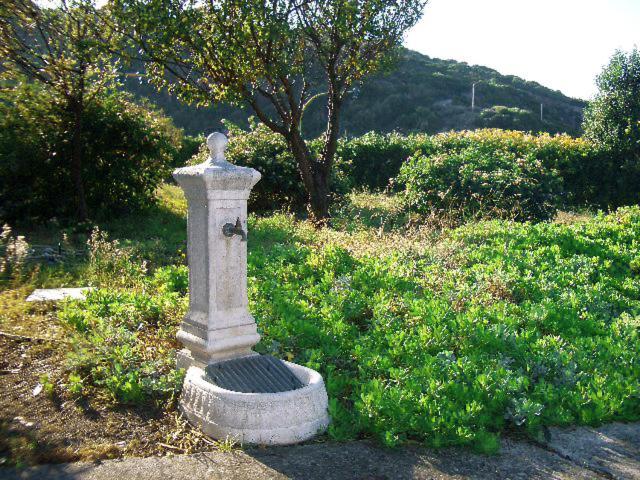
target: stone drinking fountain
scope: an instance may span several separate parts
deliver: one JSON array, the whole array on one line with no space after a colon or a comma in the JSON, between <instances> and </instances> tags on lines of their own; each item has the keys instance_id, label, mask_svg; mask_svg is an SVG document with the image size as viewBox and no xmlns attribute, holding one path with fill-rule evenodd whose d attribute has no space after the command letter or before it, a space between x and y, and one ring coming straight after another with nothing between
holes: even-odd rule
<instances>
[{"instance_id":1,"label":"stone drinking fountain","mask_svg":"<svg viewBox=\"0 0 640 480\"><path fill-rule=\"evenodd\" d=\"M260 339L255 321L248 310L247 289L247 202L251 189L260 180L260 173L253 169L233 165L225 160L226 137L220 133L213 133L206 139L211 156L201 164L177 169L173 175L185 193L188 204L188 252L190 299L189 310L182 323L177 338L186 347L178 353L177 366L187 370L179 407L192 424L200 426L205 433L219 440L231 439L243 443L274 445L301 442L325 430L329 422L326 391L321 374L308 368L254 352L252 348Z\"/></svg>"}]
</instances>

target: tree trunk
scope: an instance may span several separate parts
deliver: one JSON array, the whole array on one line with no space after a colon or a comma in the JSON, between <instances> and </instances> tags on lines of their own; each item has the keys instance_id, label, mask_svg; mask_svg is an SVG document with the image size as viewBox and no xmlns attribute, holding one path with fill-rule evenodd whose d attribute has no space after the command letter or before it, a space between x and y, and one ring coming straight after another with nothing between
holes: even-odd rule
<instances>
[{"instance_id":1,"label":"tree trunk","mask_svg":"<svg viewBox=\"0 0 640 480\"><path fill-rule=\"evenodd\" d=\"M72 107L73 121L72 147L71 156L71 176L74 187L76 200L76 218L78 222L85 222L88 217L88 211L82 173L82 164L83 150L82 146L83 110L81 102L74 102Z\"/></svg>"},{"instance_id":2,"label":"tree trunk","mask_svg":"<svg viewBox=\"0 0 640 480\"><path fill-rule=\"evenodd\" d=\"M314 223L319 224L323 224L327 223L330 217L329 213L330 201L330 185L328 172L323 169L318 169L313 172L313 178L314 188L309 194L309 209Z\"/></svg>"},{"instance_id":3,"label":"tree trunk","mask_svg":"<svg viewBox=\"0 0 640 480\"><path fill-rule=\"evenodd\" d=\"M306 190L308 195L308 210L312 221L317 224L325 224L329 217L330 197L330 171L323 162L319 162L314 159L299 131L297 128L292 128L288 133L286 137L287 141L297 163Z\"/></svg>"}]
</instances>

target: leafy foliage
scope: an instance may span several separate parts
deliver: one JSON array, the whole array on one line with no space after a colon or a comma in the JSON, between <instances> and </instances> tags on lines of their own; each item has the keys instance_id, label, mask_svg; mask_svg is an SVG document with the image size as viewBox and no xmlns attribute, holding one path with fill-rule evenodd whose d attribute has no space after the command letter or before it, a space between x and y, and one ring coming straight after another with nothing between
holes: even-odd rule
<instances>
[{"instance_id":1,"label":"leafy foliage","mask_svg":"<svg viewBox=\"0 0 640 480\"><path fill-rule=\"evenodd\" d=\"M340 0L297 2L277 0L268 3L252 0L229 0L203 3L196 0L169 2L154 0L115 0L109 5L118 29L129 44L143 55L152 81L159 88L167 88L183 100L201 105L225 101L252 109L261 122L284 139L295 160L306 192L310 217L320 224L328 219L332 195L330 181L340 130L341 109L354 84L386 65L400 44L404 33L420 19L426 0ZM317 98L322 98L327 112L321 149L314 153L301 132L302 119L307 107Z\"/></svg>"},{"instance_id":2,"label":"leafy foliage","mask_svg":"<svg viewBox=\"0 0 640 480\"><path fill-rule=\"evenodd\" d=\"M597 79L599 91L596 97L589 105L586 111L584 124L585 134L606 152L619 167L614 178L608 179L608 183L619 191L619 196L612 201L613 206L640 202L640 192L638 188L640 184L640 51L636 48L627 54L621 51L616 52L610 62Z\"/></svg>"},{"instance_id":3,"label":"leafy foliage","mask_svg":"<svg viewBox=\"0 0 640 480\"><path fill-rule=\"evenodd\" d=\"M486 128L492 128L509 129L522 131L533 130L531 127L537 124L541 124L533 113L527 110L515 107L493 106L494 107L483 109L480 113L479 123ZM544 131L544 126L540 125L536 130L540 130Z\"/></svg>"},{"instance_id":4,"label":"leafy foliage","mask_svg":"<svg viewBox=\"0 0 640 480\"><path fill-rule=\"evenodd\" d=\"M338 150L338 155L342 162L343 168L346 168L352 185L358 188L383 189L387 187L391 178L395 177L398 173L402 164L415 152L418 146L429 140L426 135L416 136L403 136L398 133L382 134L375 132L369 132L359 137L341 140Z\"/></svg>"},{"instance_id":5,"label":"leafy foliage","mask_svg":"<svg viewBox=\"0 0 640 480\"><path fill-rule=\"evenodd\" d=\"M84 156L88 153L83 150L84 119L87 109L95 106L95 101L105 88L112 86L115 78L116 67L106 46L110 44L113 31L99 21L94 0L71 0L46 4L31 0L17 0L0 4L0 78L8 80L10 84L21 81L23 76L41 86L58 106L61 112L59 119L64 121L66 134L71 145L69 154L64 160L71 176L76 208L76 219L81 223L86 221L89 215L83 173Z\"/></svg>"},{"instance_id":6,"label":"leafy foliage","mask_svg":"<svg viewBox=\"0 0 640 480\"><path fill-rule=\"evenodd\" d=\"M134 103L130 95L113 91L105 91L87 108L84 115L84 129L81 140L87 161L81 166L87 203L93 214L128 212L145 207L154 201L156 188L169 174L171 162L180 144L182 133L172 125L171 121L151 106ZM4 180L0 184L0 218L10 221L17 219L36 218L42 220L72 216L75 208L74 203L69 201L69 192L73 190L73 180L69 166L69 160L73 146L68 134L65 109L48 89L26 82L22 82L0 93L0 177Z\"/></svg>"},{"instance_id":7,"label":"leafy foliage","mask_svg":"<svg viewBox=\"0 0 640 480\"><path fill-rule=\"evenodd\" d=\"M114 80L116 69L103 46L110 41L112 34L95 14L95 2L91 0L70 0L43 6L31 0L17 0L0 4L0 52L3 78L13 79L21 74L47 87L51 93L70 102L90 102L93 96Z\"/></svg>"},{"instance_id":8,"label":"leafy foliage","mask_svg":"<svg viewBox=\"0 0 640 480\"><path fill-rule=\"evenodd\" d=\"M495 129L474 130L433 135L415 134L404 136L398 133L382 134L371 132L359 137L341 139L337 151L336 167L333 172L332 183L337 194L353 189L378 190L389 187L393 190L411 188L417 196L426 195L424 188L430 188L428 195L436 195L428 204L441 203L436 209L440 213L452 207L456 212L447 212L450 217L463 215L463 204L475 205L467 214L481 209L487 217L493 213L520 218L547 218L557 208L607 207L625 203L625 198L618 188L622 157L610 155L591 141L566 135L533 134ZM264 175L252 193L249 206L261 212L282 207L298 209L303 204L305 195L301 180L295 173L295 161L283 140L263 126L253 124L248 132L226 121L231 139L227 155L231 162L255 168ZM414 165L417 158L456 157L447 163L447 178L442 169L425 171L426 164ZM451 189L450 182L465 182L472 181L476 186L467 185L476 195L473 200L466 197L467 191ZM408 186L416 178L436 175L443 177L427 179L429 184ZM474 177L472 167L481 165L488 178ZM192 162L203 162L207 154L204 148ZM471 170L456 174L454 163L460 168L467 164ZM412 180L405 174L398 176L402 165L405 173L412 169ZM310 141L311 149L318 149L322 144L318 141ZM521 186L522 190L507 188L505 182ZM414 207L423 202L416 197L410 200ZM508 180L506 172L519 176ZM525 164L514 163L514 159L523 159ZM494 171L500 165L502 172ZM526 177L525 184L519 182Z\"/></svg>"},{"instance_id":9,"label":"leafy foliage","mask_svg":"<svg viewBox=\"0 0 640 480\"><path fill-rule=\"evenodd\" d=\"M552 215L556 208L606 207L625 203L625 193L619 191L617 181L622 167L619 157L612 157L593 143L584 139L575 139L566 135L536 135L492 129L466 132L453 132L424 138L416 144L414 139L406 140L417 148L412 160L403 165L397 182L403 185L407 193L406 199L413 207L424 213L432 207L439 211L454 209L448 214L462 218L483 211L486 218L495 214L514 218L545 219ZM514 176L510 179L502 176L507 173ZM562 181L558 185L557 176Z\"/></svg>"},{"instance_id":10,"label":"leafy foliage","mask_svg":"<svg viewBox=\"0 0 640 480\"><path fill-rule=\"evenodd\" d=\"M511 152L488 151L477 148L469 148L457 153L415 156L402 166L398 181L405 186L404 199L409 209L425 214L432 213L438 216L463 219L478 218L509 218L523 221L551 219L555 214L557 201L561 186L560 179L555 172L545 167L542 162L532 156L518 157Z\"/></svg>"},{"instance_id":11,"label":"leafy foliage","mask_svg":"<svg viewBox=\"0 0 640 480\"><path fill-rule=\"evenodd\" d=\"M182 266L158 268L153 276L147 276L146 263L137 259L131 250L120 246L117 241L111 242L105 234L95 230L89 242L90 254L89 277L94 285L106 287L89 292L86 301L67 302L58 316L74 338L74 347L68 358L68 390L75 395L85 395L91 392L106 393L111 401L127 404L144 404L153 401L159 406L174 400L182 385L183 373L175 370L175 330L186 310L187 300L188 269ZM116 277L120 283L120 289L114 289L115 284L109 279Z\"/></svg>"},{"instance_id":12,"label":"leafy foliage","mask_svg":"<svg viewBox=\"0 0 640 480\"><path fill-rule=\"evenodd\" d=\"M265 212L280 209L300 210L306 204L307 196L294 157L281 136L272 132L264 125L251 118L249 130L244 130L230 122L224 122L229 138L229 143L226 150L226 159L232 163L253 168L259 171L262 176L260 180L252 190L249 200L249 208L254 211ZM342 159L338 158L336 167L332 172L332 182L335 194L344 193L350 186L347 170ZM201 144L200 152L188 161L192 164L204 162L210 153L205 145ZM309 141L312 150L317 151L321 146L320 140Z\"/></svg>"},{"instance_id":13,"label":"leafy foliage","mask_svg":"<svg viewBox=\"0 0 640 480\"><path fill-rule=\"evenodd\" d=\"M591 424L612 420L640 419L639 374L635 353L639 348L640 278L630 271L630 262L639 254L640 211L635 207L573 225L493 222L470 224L408 253L387 246L375 255L351 253L334 242L314 244L306 231L281 215L255 222L249 266L251 309L264 336L259 348L322 371L330 396L331 438L343 440L371 434L389 446L415 439L431 445L472 444L485 451L496 448L495 435L506 429L523 429L537 436L542 425ZM275 243L263 243L269 238L282 238Z\"/></svg>"},{"instance_id":14,"label":"leafy foliage","mask_svg":"<svg viewBox=\"0 0 640 480\"><path fill-rule=\"evenodd\" d=\"M229 123L224 124L229 127L229 144L227 150L227 159L233 163L254 168L260 172L262 177L251 193L249 201L249 208L259 211L268 211L279 208L288 207L299 208L305 204L307 196L299 174L295 160L282 137L272 132L263 125L252 121L249 131L244 131Z\"/></svg>"}]
</instances>

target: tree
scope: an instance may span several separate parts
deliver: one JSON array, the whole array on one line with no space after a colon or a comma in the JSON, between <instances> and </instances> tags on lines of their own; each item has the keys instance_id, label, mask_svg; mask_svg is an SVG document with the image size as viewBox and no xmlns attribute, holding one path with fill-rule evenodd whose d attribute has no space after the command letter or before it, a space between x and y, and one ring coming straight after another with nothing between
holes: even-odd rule
<instances>
[{"instance_id":1,"label":"tree","mask_svg":"<svg viewBox=\"0 0 640 480\"><path fill-rule=\"evenodd\" d=\"M174 126L172 121L149 103L135 102L133 95L115 88L107 88L95 100L87 104L83 114L82 152L89 161L82 163L82 176L87 205L93 219L141 210L155 202L157 186L170 175L172 163L181 145L182 131ZM68 127L64 118L64 106L57 103L54 92L40 83L22 81L10 89L0 90L0 218L0 222L45 221L55 217L65 222L77 213L74 202L69 200L69 192L73 190L74 184L68 164L67 153L70 149Z\"/></svg>"},{"instance_id":2,"label":"tree","mask_svg":"<svg viewBox=\"0 0 640 480\"><path fill-rule=\"evenodd\" d=\"M184 101L205 105L221 101L248 105L268 128L283 136L296 161L301 178L309 197L309 211L314 220L320 222L328 219L330 199L330 173L336 153L341 109L351 87L366 75L384 66L398 46L405 31L417 22L428 0L265 0L169 0L112 0L110 6L122 33L146 61L151 80L159 88L165 87ZM308 102L324 101L327 117L321 150L313 153L301 132L302 117Z\"/></svg>"},{"instance_id":3,"label":"tree","mask_svg":"<svg viewBox=\"0 0 640 480\"><path fill-rule=\"evenodd\" d=\"M627 204L636 203L640 198L638 187L640 183L640 52L635 48L630 52L616 51L609 63L597 78L598 93L593 101L587 107L583 126L586 136L606 151L606 155L612 158L620 158L620 170L616 178L616 204Z\"/></svg>"},{"instance_id":4,"label":"tree","mask_svg":"<svg viewBox=\"0 0 640 480\"><path fill-rule=\"evenodd\" d=\"M82 177L84 156L82 139L84 114L96 97L115 77L116 71L103 47L111 38L96 14L92 0L62 0L50 8L42 7L38 2L31 0L0 0L0 69L9 85L16 83L20 75L46 86L54 96L54 100L62 103L70 134L71 148L69 159L75 194L77 220L81 222L87 219L88 213L84 181Z\"/></svg>"}]
</instances>

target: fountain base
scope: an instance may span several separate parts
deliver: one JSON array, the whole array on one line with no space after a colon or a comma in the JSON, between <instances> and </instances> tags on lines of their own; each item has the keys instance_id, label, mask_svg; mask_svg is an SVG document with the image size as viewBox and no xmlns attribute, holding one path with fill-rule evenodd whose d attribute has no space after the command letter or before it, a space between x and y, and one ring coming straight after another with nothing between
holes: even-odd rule
<instances>
[{"instance_id":1,"label":"fountain base","mask_svg":"<svg viewBox=\"0 0 640 480\"><path fill-rule=\"evenodd\" d=\"M201 427L204 433L218 440L232 440L244 444L285 445L304 441L324 431L329 423L327 394L321 374L313 370L296 364L282 361L282 365L299 381L298 388L282 391L264 393L259 391L255 393L229 390L212 382L212 370L217 364L210 365L205 369L192 365L187 372L180 401L180 409L190 422ZM238 368L246 369L246 365Z\"/></svg>"}]
</instances>

